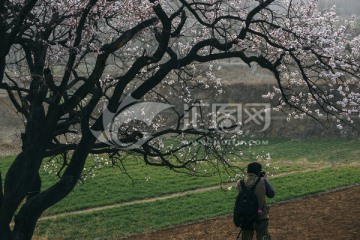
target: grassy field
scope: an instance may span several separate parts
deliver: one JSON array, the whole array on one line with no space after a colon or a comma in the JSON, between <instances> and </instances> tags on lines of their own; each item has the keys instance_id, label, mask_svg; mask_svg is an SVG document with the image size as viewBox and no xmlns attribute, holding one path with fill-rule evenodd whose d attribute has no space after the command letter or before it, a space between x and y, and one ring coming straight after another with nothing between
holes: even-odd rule
<instances>
[{"instance_id":1,"label":"grassy field","mask_svg":"<svg viewBox=\"0 0 360 240\"><path fill-rule=\"evenodd\" d=\"M129 204L104 210L73 215L40 221L36 230L36 237L43 239L100 239L121 237L130 234L162 228L222 215L230 214L236 193L233 187L230 191L226 186L225 190L219 189L193 193L173 198L144 203ZM253 147L252 152L257 156L270 153L272 159L263 164L268 172L275 174L269 178L277 193L276 197L271 200L272 203L327 190L360 182L360 168L343 167L360 160L360 142L353 140L314 140L292 141L284 139L268 139L266 144ZM224 173L207 177L199 177L175 173L167 169L146 166L141 161L134 159L126 163L127 171L131 178L117 169L108 167L100 170L95 178L91 178L81 184L65 199L43 214L49 216L55 214L108 205L130 202L135 200L152 198L169 194L218 185L222 182L229 183L233 176L229 176ZM42 170L43 190L57 180L54 176L46 173ZM0 158L0 170L5 173L13 157ZM247 162L239 160L239 166L246 166ZM301 171L318 169L319 170L307 172ZM266 163L271 163L267 167Z\"/></svg>"},{"instance_id":2,"label":"grassy field","mask_svg":"<svg viewBox=\"0 0 360 240\"><path fill-rule=\"evenodd\" d=\"M139 203L95 212L72 216L62 217L50 220L40 221L36 231L37 236L50 239L98 239L113 238L172 226L228 214L231 214L236 193L234 187L230 190L221 190L221 189L189 194L175 198L160 200L149 203ZM271 183L276 190L277 196L269 202L274 203L327 190L360 182L360 169L348 168L331 168L312 172L297 174L270 179Z\"/></svg>"}]
</instances>

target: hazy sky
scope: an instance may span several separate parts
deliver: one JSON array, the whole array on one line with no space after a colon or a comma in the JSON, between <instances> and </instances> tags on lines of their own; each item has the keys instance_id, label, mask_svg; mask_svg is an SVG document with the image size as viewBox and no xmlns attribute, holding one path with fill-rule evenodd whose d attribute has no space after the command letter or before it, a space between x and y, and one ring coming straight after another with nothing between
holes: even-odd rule
<instances>
[{"instance_id":1,"label":"hazy sky","mask_svg":"<svg viewBox=\"0 0 360 240\"><path fill-rule=\"evenodd\" d=\"M360 15L360 0L319 0L319 5L322 7L328 8L334 5L336 5L337 8L340 14L351 15L355 14L356 15Z\"/></svg>"}]
</instances>

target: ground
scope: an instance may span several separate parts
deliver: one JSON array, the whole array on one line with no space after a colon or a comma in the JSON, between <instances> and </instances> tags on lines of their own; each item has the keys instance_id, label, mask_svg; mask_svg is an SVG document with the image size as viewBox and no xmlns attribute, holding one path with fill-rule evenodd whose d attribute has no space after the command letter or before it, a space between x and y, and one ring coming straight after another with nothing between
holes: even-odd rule
<instances>
[{"instance_id":1,"label":"ground","mask_svg":"<svg viewBox=\"0 0 360 240\"><path fill-rule=\"evenodd\" d=\"M341 190L275 205L271 207L270 232L272 240L321 240L325 239L330 240L360 240L360 186L349 187ZM238 229L232 225L232 216L228 216L201 222L139 235L129 237L125 240L226 240L235 240L238 233Z\"/></svg>"}]
</instances>

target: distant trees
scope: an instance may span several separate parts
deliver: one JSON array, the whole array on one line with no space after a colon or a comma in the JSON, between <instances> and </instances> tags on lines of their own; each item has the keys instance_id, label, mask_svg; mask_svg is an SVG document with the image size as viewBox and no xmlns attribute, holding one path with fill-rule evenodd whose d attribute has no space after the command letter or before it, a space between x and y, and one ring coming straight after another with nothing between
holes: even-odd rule
<instances>
[{"instance_id":1,"label":"distant trees","mask_svg":"<svg viewBox=\"0 0 360 240\"><path fill-rule=\"evenodd\" d=\"M359 117L360 103L359 65L360 37L350 38L349 32L354 22L341 23L333 11L319 12L313 2L300 4L290 0L179 1L142 1L126 0L122 1L90 0L86 1L22 0L1 0L0 5L0 88L6 91L13 105L25 120L25 132L21 135L22 149L6 174L4 184L0 184L0 239L31 239L38 219L45 210L60 201L72 191L80 178L88 155L92 153L106 153L114 162L121 161L130 155L138 155L149 165L164 166L176 170L186 170L196 173L204 160L215 165L231 165L226 147L220 144L212 144L226 135L236 136L241 134L238 123L224 127L217 125L215 112L202 115L200 111L196 117L200 122L197 126L183 126L184 120L191 108L180 111L173 106L180 103L201 103L203 99L193 99L193 91L205 91L210 88L220 89L222 82L213 75L213 66L202 68L197 64L227 58L238 58L248 64L255 63L273 73L279 85L265 96L278 101L277 110L292 107L291 117L301 117L307 115L317 118L321 116L338 121L339 128L344 124L350 124ZM39 170L46 158L57 159L59 181L47 189L41 189ZM155 117L163 109L170 111L174 119L170 122L164 117ZM195 144L195 140L204 140L209 144ZM9 226L14 219L14 228ZM108 104L102 110L103 102Z\"/></svg>"}]
</instances>

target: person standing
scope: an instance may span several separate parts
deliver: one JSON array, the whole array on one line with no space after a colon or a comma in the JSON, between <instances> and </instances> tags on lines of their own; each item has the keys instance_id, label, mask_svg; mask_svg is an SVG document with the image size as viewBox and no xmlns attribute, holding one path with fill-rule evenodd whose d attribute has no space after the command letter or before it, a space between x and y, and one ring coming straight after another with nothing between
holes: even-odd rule
<instances>
[{"instance_id":1,"label":"person standing","mask_svg":"<svg viewBox=\"0 0 360 240\"><path fill-rule=\"evenodd\" d=\"M253 162L247 165L247 174L244 180L244 184L246 188L250 188L256 185L254 192L257 197L259 209L258 212L254 230L247 229L242 229L242 240L253 240L254 231L256 232L256 240L265 240L270 239L270 236L268 228L269 222L269 207L266 202L266 197L271 198L275 197L275 192L272 187L267 180L265 172L262 169L262 165L257 162ZM239 194L242 190L240 180L237 183L237 190Z\"/></svg>"}]
</instances>

